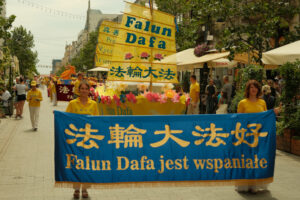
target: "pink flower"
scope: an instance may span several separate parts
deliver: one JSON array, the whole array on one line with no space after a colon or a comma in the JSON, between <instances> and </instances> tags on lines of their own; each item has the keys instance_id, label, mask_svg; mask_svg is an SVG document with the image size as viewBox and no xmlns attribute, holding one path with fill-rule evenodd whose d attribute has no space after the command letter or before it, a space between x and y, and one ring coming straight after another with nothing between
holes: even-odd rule
<instances>
[{"instance_id":1,"label":"pink flower","mask_svg":"<svg viewBox=\"0 0 300 200\"><path fill-rule=\"evenodd\" d=\"M147 59L151 56L146 52L142 52L140 56L142 59Z\"/></svg>"},{"instance_id":2,"label":"pink flower","mask_svg":"<svg viewBox=\"0 0 300 200\"><path fill-rule=\"evenodd\" d=\"M117 106L120 106L121 104L120 98L116 95L114 95L113 98Z\"/></svg>"},{"instance_id":3,"label":"pink flower","mask_svg":"<svg viewBox=\"0 0 300 200\"><path fill-rule=\"evenodd\" d=\"M159 95L160 94L154 93L149 92L145 94L145 97L149 100L147 101L154 102L158 102L160 98Z\"/></svg>"},{"instance_id":4,"label":"pink flower","mask_svg":"<svg viewBox=\"0 0 300 200\"><path fill-rule=\"evenodd\" d=\"M135 104L137 101L137 100L134 94L133 95L131 91L129 94L126 94L126 97L128 101Z\"/></svg>"},{"instance_id":5,"label":"pink flower","mask_svg":"<svg viewBox=\"0 0 300 200\"><path fill-rule=\"evenodd\" d=\"M180 101L180 95L176 93L172 99L172 102L177 103Z\"/></svg>"},{"instance_id":6,"label":"pink flower","mask_svg":"<svg viewBox=\"0 0 300 200\"><path fill-rule=\"evenodd\" d=\"M101 96L101 100L103 104L108 104L109 106L112 102L111 97L109 96Z\"/></svg>"},{"instance_id":7,"label":"pink flower","mask_svg":"<svg viewBox=\"0 0 300 200\"><path fill-rule=\"evenodd\" d=\"M133 58L133 55L131 53L127 53L125 56L125 60L129 60Z\"/></svg>"},{"instance_id":8,"label":"pink flower","mask_svg":"<svg viewBox=\"0 0 300 200\"><path fill-rule=\"evenodd\" d=\"M160 54L155 54L155 58L153 59L158 60L159 60L159 61L163 59L163 56Z\"/></svg>"},{"instance_id":9,"label":"pink flower","mask_svg":"<svg viewBox=\"0 0 300 200\"><path fill-rule=\"evenodd\" d=\"M164 94L163 93L160 97L159 102L162 104L167 102L167 96Z\"/></svg>"}]
</instances>

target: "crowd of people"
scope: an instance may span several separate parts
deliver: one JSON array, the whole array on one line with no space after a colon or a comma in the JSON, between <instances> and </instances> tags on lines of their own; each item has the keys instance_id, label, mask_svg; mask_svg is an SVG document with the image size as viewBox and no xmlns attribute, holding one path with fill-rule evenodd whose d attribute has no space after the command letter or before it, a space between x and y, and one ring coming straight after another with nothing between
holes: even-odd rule
<instances>
[{"instance_id":1,"label":"crowd of people","mask_svg":"<svg viewBox=\"0 0 300 200\"><path fill-rule=\"evenodd\" d=\"M199 98L203 95L200 92L200 87L199 83L197 83L195 74L190 77L191 86L190 84L190 92L191 102L187 112L189 114L199 114L199 106L200 102L206 106L205 114L226 114L231 112L230 108L232 101L236 94L236 86L235 82L230 82L228 76L223 76L223 83L217 75L216 80L210 79L208 84L205 89L205 98ZM277 101L281 95L282 81L281 76L277 76L274 80L268 79L270 80L263 80L262 87L260 83L259 86L261 92L259 98L263 100L266 104L268 110L274 109Z\"/></svg>"},{"instance_id":2,"label":"crowd of people","mask_svg":"<svg viewBox=\"0 0 300 200\"><path fill-rule=\"evenodd\" d=\"M37 88L47 86L48 88L48 94L55 107L57 105L56 86L57 84L61 84L61 80L56 77L50 77L46 79L37 76L36 75L32 81L26 80L22 77L16 78L13 88L14 96L6 88L0 87L0 97L2 104L1 117L5 116L9 111L10 102L12 101L16 110L15 119L23 119L23 110L25 102L28 101L31 122L33 131L37 131L39 117L40 103L43 99L41 91ZM255 80L248 81L245 91L245 98L239 102L237 110L238 113L253 113L262 112L274 108L276 104L276 100L280 97L282 81L278 76L275 81L271 80L263 81L263 86ZM205 89L205 93L206 97L204 101L206 108L206 114L225 114L230 112L230 104L235 95L235 84L229 82L229 76L224 76L222 82L218 76L215 80L211 79ZM92 84L93 85L101 84L94 80L86 78L82 73L78 73L77 78L73 78L71 82L74 86L73 93L73 100L69 102L65 112L78 114L91 115L99 115L99 113L96 102L89 98ZM190 78L190 102L187 109L187 114L199 114L200 94L200 86L194 74ZM74 198L77 199L80 197L80 189L83 198L88 198L87 186L83 184L74 184ZM236 190L240 192L248 192L255 193L259 190L266 189L266 185L259 186L255 185L251 186L237 186Z\"/></svg>"}]
</instances>

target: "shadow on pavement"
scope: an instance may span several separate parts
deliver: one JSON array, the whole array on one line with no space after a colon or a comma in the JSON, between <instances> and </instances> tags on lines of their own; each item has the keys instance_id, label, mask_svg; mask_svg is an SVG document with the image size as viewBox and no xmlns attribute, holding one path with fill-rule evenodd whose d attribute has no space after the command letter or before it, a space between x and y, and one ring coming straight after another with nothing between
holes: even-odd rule
<instances>
[{"instance_id":1,"label":"shadow on pavement","mask_svg":"<svg viewBox=\"0 0 300 200\"><path fill-rule=\"evenodd\" d=\"M259 200L257 199L268 200L278 200L278 199L273 197L270 191L266 190L268 191L263 191L256 193L258 194L244 193L239 193L240 196L244 198L242 199L253 200L251 199Z\"/></svg>"}]
</instances>

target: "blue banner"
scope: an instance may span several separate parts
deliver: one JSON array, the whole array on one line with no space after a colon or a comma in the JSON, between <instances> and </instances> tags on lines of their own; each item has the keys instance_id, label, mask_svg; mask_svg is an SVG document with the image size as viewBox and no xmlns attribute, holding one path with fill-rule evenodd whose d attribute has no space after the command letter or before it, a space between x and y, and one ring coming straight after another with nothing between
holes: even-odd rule
<instances>
[{"instance_id":1,"label":"blue banner","mask_svg":"<svg viewBox=\"0 0 300 200\"><path fill-rule=\"evenodd\" d=\"M205 115L148 116L87 116L55 111L55 177L56 183L84 183L94 185L101 183L138 183L142 182L159 183L211 183L215 184L220 183L241 184L268 183L273 181L276 141L275 115L273 111L251 114Z\"/></svg>"}]
</instances>

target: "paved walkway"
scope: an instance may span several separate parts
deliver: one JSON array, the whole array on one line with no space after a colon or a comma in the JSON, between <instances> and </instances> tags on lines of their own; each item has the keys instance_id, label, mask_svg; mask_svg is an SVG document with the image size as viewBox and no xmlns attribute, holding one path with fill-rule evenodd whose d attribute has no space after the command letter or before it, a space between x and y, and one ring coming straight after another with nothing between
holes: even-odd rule
<instances>
[{"instance_id":1,"label":"paved walkway","mask_svg":"<svg viewBox=\"0 0 300 200\"><path fill-rule=\"evenodd\" d=\"M46 96L46 91L43 91L44 101L42 102L39 127L38 132L32 132L29 116L28 105L25 105L24 116L23 120L7 119L1 120L0 127L0 200L8 200L72 200L73 189L54 188L54 130L53 110L65 110L67 104L60 102L57 107L53 107ZM275 173L275 181L269 187L270 192L254 195L243 195L236 193L232 187L194 187L164 188L137 188L104 190L90 190L90 200L97 200L170 200L227 200L250 199L275 200L300 200L300 194L299 182L300 178L300 157L295 156L279 151L277 153Z\"/></svg>"}]
</instances>

